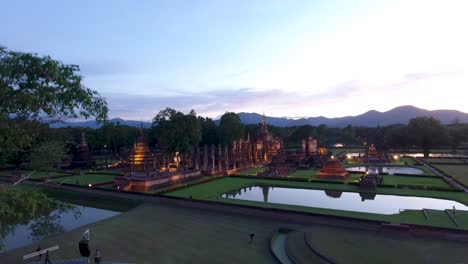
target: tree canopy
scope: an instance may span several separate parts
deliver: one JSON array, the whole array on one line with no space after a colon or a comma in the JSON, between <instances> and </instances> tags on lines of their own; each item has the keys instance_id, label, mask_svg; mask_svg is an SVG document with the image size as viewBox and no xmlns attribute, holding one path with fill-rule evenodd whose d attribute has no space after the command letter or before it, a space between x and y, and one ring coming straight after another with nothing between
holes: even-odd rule
<instances>
[{"instance_id":1,"label":"tree canopy","mask_svg":"<svg viewBox=\"0 0 468 264\"><path fill-rule=\"evenodd\" d=\"M219 131L220 143L227 144L231 144L233 140L237 140L243 137L243 125L241 124L240 117L235 113L231 112L227 112L221 116L219 127Z\"/></svg>"},{"instance_id":2,"label":"tree canopy","mask_svg":"<svg viewBox=\"0 0 468 264\"><path fill-rule=\"evenodd\" d=\"M153 128L154 134L159 144L166 153L173 153L177 152L186 153L200 143L202 135L200 122L197 117L195 111L192 110L188 115L170 108L166 108L158 113L153 120Z\"/></svg>"},{"instance_id":3,"label":"tree canopy","mask_svg":"<svg viewBox=\"0 0 468 264\"><path fill-rule=\"evenodd\" d=\"M108 107L105 100L96 92L82 85L82 77L79 73L79 66L65 64L48 56L40 56L36 54L12 51L0 45L0 161L5 160L8 156L15 155L23 156L24 153L30 151L33 144L39 141L35 138L43 131L43 122L51 122L71 118L86 118L94 117L99 121L107 120Z\"/></svg>"},{"instance_id":4,"label":"tree canopy","mask_svg":"<svg viewBox=\"0 0 468 264\"><path fill-rule=\"evenodd\" d=\"M445 129L439 120L435 119L432 117L418 117L410 120L407 131L411 140L412 144L419 146L423 149L425 157L429 157L429 150L436 144L444 140L445 133Z\"/></svg>"},{"instance_id":5,"label":"tree canopy","mask_svg":"<svg viewBox=\"0 0 468 264\"><path fill-rule=\"evenodd\" d=\"M83 117L85 118L96 117L97 120L102 121L106 120L108 110L106 102L97 92L85 87L82 83L82 77L79 73L80 70L78 65L68 65L53 59L49 56L40 56L36 54L12 51L0 46L0 117L4 118L7 117L35 119L58 119Z\"/></svg>"}]
</instances>

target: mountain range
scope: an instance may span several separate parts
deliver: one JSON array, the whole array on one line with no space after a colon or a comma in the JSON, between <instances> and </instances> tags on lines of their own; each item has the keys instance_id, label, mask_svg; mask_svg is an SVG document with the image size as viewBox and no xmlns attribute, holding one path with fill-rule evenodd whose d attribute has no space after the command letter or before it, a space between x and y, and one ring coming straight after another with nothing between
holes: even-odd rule
<instances>
[{"instance_id":1,"label":"mountain range","mask_svg":"<svg viewBox=\"0 0 468 264\"><path fill-rule=\"evenodd\" d=\"M296 119L285 117L272 117L266 116L267 123L271 125L283 127L308 125L317 126L323 124L329 127L344 127L348 125L373 127L378 126L385 126L393 124L407 124L411 118L422 116L430 116L439 120L444 124L449 124L456 121L462 123L468 123L468 113L464 113L456 110L435 110L431 111L411 106L401 106L385 112L381 112L374 110L369 111L363 114L355 116L349 116L334 118L329 118L321 116ZM76 122L54 123L51 127L84 127L97 128L101 126L94 121L86 121L82 122ZM261 123L262 115L255 113L248 113L242 112L238 114L243 124L256 124ZM139 121L125 120L119 118L115 118L108 121L113 123L117 123L130 126L147 128L151 126L151 122L143 122ZM219 124L219 119L214 121Z\"/></svg>"}]
</instances>

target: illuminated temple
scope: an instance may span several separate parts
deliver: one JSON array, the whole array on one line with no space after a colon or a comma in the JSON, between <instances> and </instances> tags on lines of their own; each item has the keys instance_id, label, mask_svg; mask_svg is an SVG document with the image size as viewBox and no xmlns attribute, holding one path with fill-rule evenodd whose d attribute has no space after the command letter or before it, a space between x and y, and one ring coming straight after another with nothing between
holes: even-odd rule
<instances>
[{"instance_id":1,"label":"illuminated temple","mask_svg":"<svg viewBox=\"0 0 468 264\"><path fill-rule=\"evenodd\" d=\"M255 159L265 162L271 162L272 158L277 155L282 151L283 147L283 143L282 139L278 137L274 137L268 130L265 113L263 114L261 127L260 132L257 139L255 143L257 151L254 152L257 153L257 156Z\"/></svg>"},{"instance_id":2,"label":"illuminated temple","mask_svg":"<svg viewBox=\"0 0 468 264\"><path fill-rule=\"evenodd\" d=\"M344 178L348 177L349 173L344 168L339 160L332 159L327 161L324 165L322 169L321 168L317 174L317 177L322 178Z\"/></svg>"},{"instance_id":3,"label":"illuminated temple","mask_svg":"<svg viewBox=\"0 0 468 264\"><path fill-rule=\"evenodd\" d=\"M136 141L128 158L124 163L124 175L115 177L114 180L114 187L118 189L129 191L147 191L154 187L171 184L182 181L189 178L201 176L199 170L183 172L160 171L158 161L156 155L151 152L146 142L146 138L142 132Z\"/></svg>"},{"instance_id":4,"label":"illuminated temple","mask_svg":"<svg viewBox=\"0 0 468 264\"><path fill-rule=\"evenodd\" d=\"M125 162L125 166L126 176L135 177L152 177L156 176L157 172L157 161L156 157L150 150L146 142L146 139L142 133L138 138L133 147L129 157Z\"/></svg>"},{"instance_id":5,"label":"illuminated temple","mask_svg":"<svg viewBox=\"0 0 468 264\"><path fill-rule=\"evenodd\" d=\"M377 151L377 149L374 144L371 144L367 150L365 155L363 158L359 159L360 162L371 163L380 163L387 162L388 160L388 158L381 152Z\"/></svg>"}]
</instances>

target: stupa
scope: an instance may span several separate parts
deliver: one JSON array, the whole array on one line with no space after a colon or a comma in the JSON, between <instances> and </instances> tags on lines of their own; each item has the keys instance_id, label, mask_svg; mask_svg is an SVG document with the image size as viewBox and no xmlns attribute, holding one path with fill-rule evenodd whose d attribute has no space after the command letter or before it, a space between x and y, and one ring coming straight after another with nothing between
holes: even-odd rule
<instances>
[{"instance_id":1,"label":"stupa","mask_svg":"<svg viewBox=\"0 0 468 264\"><path fill-rule=\"evenodd\" d=\"M85 136L83 132L81 135L81 141L79 145L77 146L77 150L75 154L74 153L70 167L71 169L80 168L89 168L94 166L95 165L95 161L89 152L89 148L85 138Z\"/></svg>"},{"instance_id":2,"label":"stupa","mask_svg":"<svg viewBox=\"0 0 468 264\"><path fill-rule=\"evenodd\" d=\"M157 158L155 154L151 152L146 142L146 139L142 131L132 149L128 159L123 163L125 164L124 175L115 177L114 180L114 187L121 190L130 191L147 191L151 188L158 186L168 185L180 182L187 179L200 176L200 170L196 170L184 172L177 171L173 172L168 171L160 172Z\"/></svg>"},{"instance_id":3,"label":"stupa","mask_svg":"<svg viewBox=\"0 0 468 264\"><path fill-rule=\"evenodd\" d=\"M147 144L142 132L135 142L129 157L125 163L126 176L133 177L145 177L147 178L156 176L157 172L157 167L156 165L157 161L156 157L150 150Z\"/></svg>"},{"instance_id":4,"label":"stupa","mask_svg":"<svg viewBox=\"0 0 468 264\"><path fill-rule=\"evenodd\" d=\"M340 178L344 179L344 178L348 177L349 174L344 168L339 160L331 159L324 164L324 165L322 169L321 168L317 174L317 177L322 178Z\"/></svg>"}]
</instances>

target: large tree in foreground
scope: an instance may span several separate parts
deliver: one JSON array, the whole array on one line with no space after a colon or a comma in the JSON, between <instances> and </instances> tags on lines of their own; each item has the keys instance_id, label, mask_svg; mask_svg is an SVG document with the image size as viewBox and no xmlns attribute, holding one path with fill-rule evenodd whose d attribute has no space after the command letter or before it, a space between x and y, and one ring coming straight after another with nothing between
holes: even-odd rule
<instances>
[{"instance_id":1,"label":"large tree in foreground","mask_svg":"<svg viewBox=\"0 0 468 264\"><path fill-rule=\"evenodd\" d=\"M435 119L431 117L418 117L410 120L407 129L408 134L410 140L413 144L418 146L422 148L426 158L429 157L429 152L432 147L440 142L444 140L445 134L445 129L439 120Z\"/></svg>"},{"instance_id":2,"label":"large tree in foreground","mask_svg":"<svg viewBox=\"0 0 468 264\"><path fill-rule=\"evenodd\" d=\"M107 119L108 108L106 102L97 92L85 87L82 83L82 77L79 72L79 65L67 65L48 56L40 56L36 54L12 51L0 45L0 160L10 153L28 150L34 141L34 129L30 124L35 121L46 122L58 121L70 118L86 118L95 117L99 122Z\"/></svg>"}]
</instances>

